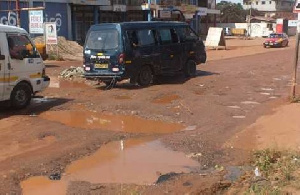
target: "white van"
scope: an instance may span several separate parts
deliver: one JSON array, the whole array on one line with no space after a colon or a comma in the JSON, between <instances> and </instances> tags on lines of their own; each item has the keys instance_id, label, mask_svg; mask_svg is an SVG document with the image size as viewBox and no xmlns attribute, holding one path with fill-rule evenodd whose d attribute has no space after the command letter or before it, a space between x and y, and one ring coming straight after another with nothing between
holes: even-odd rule
<instances>
[{"instance_id":1,"label":"white van","mask_svg":"<svg viewBox=\"0 0 300 195\"><path fill-rule=\"evenodd\" d=\"M12 107L17 108L23 108L27 106L30 102L32 95L43 90L50 85L50 78L45 75L45 66L41 57L41 56L30 39L27 32L24 29L0 24L0 101L5 101L9 100Z\"/></svg>"}]
</instances>

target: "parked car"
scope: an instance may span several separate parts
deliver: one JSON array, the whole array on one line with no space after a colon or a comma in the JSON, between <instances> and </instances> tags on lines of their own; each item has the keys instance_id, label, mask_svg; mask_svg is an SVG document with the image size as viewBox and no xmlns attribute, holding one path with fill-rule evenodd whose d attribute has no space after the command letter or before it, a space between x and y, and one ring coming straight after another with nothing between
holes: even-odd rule
<instances>
[{"instance_id":1,"label":"parked car","mask_svg":"<svg viewBox=\"0 0 300 195\"><path fill-rule=\"evenodd\" d=\"M284 47L288 46L289 40L288 41L288 36L284 33L271 33L265 41L264 41L263 45L265 48L268 47Z\"/></svg>"},{"instance_id":2,"label":"parked car","mask_svg":"<svg viewBox=\"0 0 300 195\"><path fill-rule=\"evenodd\" d=\"M131 83L137 83L141 86L148 86L157 75L172 75L179 72L183 72L187 78L196 75L196 66L201 63L205 63L206 59L206 52L203 42L187 23L179 22L156 22L136 22L112 23L93 25L88 32L84 48L84 60L85 78L102 81L108 86L113 86L118 81L129 78Z\"/></svg>"}]
</instances>

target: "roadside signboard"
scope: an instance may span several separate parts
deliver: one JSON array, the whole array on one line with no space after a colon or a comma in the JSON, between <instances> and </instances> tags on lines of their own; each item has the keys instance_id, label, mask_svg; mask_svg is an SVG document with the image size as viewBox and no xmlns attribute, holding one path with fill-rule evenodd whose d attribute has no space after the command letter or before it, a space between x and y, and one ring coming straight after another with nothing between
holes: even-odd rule
<instances>
[{"instance_id":1,"label":"roadside signboard","mask_svg":"<svg viewBox=\"0 0 300 195\"><path fill-rule=\"evenodd\" d=\"M206 46L211 47L225 46L226 49L225 39L224 35L223 30L222 28L210 27L208 33L205 43Z\"/></svg>"},{"instance_id":2,"label":"roadside signboard","mask_svg":"<svg viewBox=\"0 0 300 195\"><path fill-rule=\"evenodd\" d=\"M297 27L298 20L289 20L288 22L288 26L291 27Z\"/></svg>"},{"instance_id":3,"label":"roadside signboard","mask_svg":"<svg viewBox=\"0 0 300 195\"><path fill-rule=\"evenodd\" d=\"M58 44L57 36L56 23L45 23L45 39L46 45L54 45Z\"/></svg>"},{"instance_id":4,"label":"roadside signboard","mask_svg":"<svg viewBox=\"0 0 300 195\"><path fill-rule=\"evenodd\" d=\"M44 33L43 22L43 11L41 10L32 10L30 11L29 12L29 33L32 34L42 34Z\"/></svg>"},{"instance_id":5,"label":"roadside signboard","mask_svg":"<svg viewBox=\"0 0 300 195\"><path fill-rule=\"evenodd\" d=\"M197 10L197 14L200 16L206 16L207 14L207 8L201 7L200 6Z\"/></svg>"},{"instance_id":6,"label":"roadside signboard","mask_svg":"<svg viewBox=\"0 0 300 195\"><path fill-rule=\"evenodd\" d=\"M171 18L171 11L167 10L159 10L159 17L162 18Z\"/></svg>"},{"instance_id":7,"label":"roadside signboard","mask_svg":"<svg viewBox=\"0 0 300 195\"><path fill-rule=\"evenodd\" d=\"M127 7L125 6L127 5L122 5L116 4L114 5L113 6L113 11L116 12L126 12Z\"/></svg>"}]
</instances>

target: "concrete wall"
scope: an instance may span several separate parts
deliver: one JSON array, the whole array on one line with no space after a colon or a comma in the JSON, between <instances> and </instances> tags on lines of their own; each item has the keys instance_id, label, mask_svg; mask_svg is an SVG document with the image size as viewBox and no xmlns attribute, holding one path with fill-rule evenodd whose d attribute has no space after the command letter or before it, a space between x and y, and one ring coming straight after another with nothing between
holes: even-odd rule
<instances>
[{"instance_id":1,"label":"concrete wall","mask_svg":"<svg viewBox=\"0 0 300 195\"><path fill-rule=\"evenodd\" d=\"M67 38L69 37L68 31L72 29L69 29L68 20L68 7L69 5L65 3L61 3L47 2L46 5L46 9L44 13L44 21L47 22L56 22L57 26L58 37L59 36L63 36ZM0 11L0 23L4 24L13 25L15 26L17 24L16 15L15 13L11 14L11 18L9 22L8 19L8 12L2 11ZM28 11L21 11L21 27L27 30L28 32L29 28L29 20ZM15 4L13 4L8 1L1 1L0 4L2 10L10 10L15 9ZM38 7L43 5L41 1L39 2L34 2L33 5L34 7ZM21 2L21 7L26 7L28 6L26 2Z\"/></svg>"},{"instance_id":2,"label":"concrete wall","mask_svg":"<svg viewBox=\"0 0 300 195\"><path fill-rule=\"evenodd\" d=\"M268 24L266 23L251 23L250 34L251 37L259 37L268 36L272 31L271 32L268 28ZM226 27L233 28L240 28L248 30L248 24L246 23L219 23L218 22L217 27L222 27L222 28ZM275 31L275 24L273 24L273 28Z\"/></svg>"}]
</instances>

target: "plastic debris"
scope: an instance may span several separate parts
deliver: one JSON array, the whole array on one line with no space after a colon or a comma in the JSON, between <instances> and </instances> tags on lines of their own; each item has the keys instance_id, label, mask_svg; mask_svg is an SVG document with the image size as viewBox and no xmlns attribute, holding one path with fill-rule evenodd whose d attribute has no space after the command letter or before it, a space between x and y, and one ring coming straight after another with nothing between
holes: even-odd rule
<instances>
[{"instance_id":1,"label":"plastic debris","mask_svg":"<svg viewBox=\"0 0 300 195\"><path fill-rule=\"evenodd\" d=\"M261 175L261 174L258 167L256 167L254 171L256 177L260 177Z\"/></svg>"},{"instance_id":2,"label":"plastic debris","mask_svg":"<svg viewBox=\"0 0 300 195\"><path fill-rule=\"evenodd\" d=\"M55 174L51 174L49 177L50 180L60 180L61 178L61 174L59 173L53 173Z\"/></svg>"}]
</instances>

